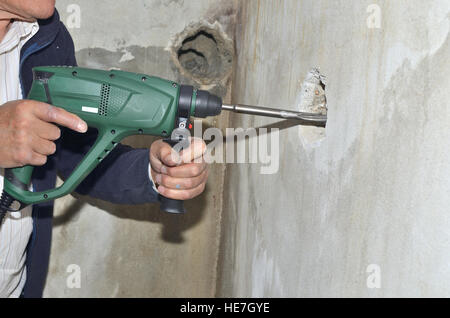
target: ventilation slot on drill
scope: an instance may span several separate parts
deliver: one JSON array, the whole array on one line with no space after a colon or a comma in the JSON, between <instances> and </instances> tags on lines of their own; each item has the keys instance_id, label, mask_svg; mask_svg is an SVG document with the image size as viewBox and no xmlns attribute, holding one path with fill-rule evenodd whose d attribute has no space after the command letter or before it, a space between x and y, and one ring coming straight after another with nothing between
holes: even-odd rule
<instances>
[{"instance_id":1,"label":"ventilation slot on drill","mask_svg":"<svg viewBox=\"0 0 450 318\"><path fill-rule=\"evenodd\" d=\"M108 108L110 96L111 88L112 87L108 84L103 84L101 90L101 99L99 107L99 112L97 113L101 116L107 116L108 114Z\"/></svg>"}]
</instances>

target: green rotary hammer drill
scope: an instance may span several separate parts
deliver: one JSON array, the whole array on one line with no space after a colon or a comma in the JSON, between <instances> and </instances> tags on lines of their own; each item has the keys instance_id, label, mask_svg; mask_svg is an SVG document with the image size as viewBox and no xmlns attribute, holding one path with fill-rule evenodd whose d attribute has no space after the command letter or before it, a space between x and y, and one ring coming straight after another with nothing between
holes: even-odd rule
<instances>
[{"instance_id":1,"label":"green rotary hammer drill","mask_svg":"<svg viewBox=\"0 0 450 318\"><path fill-rule=\"evenodd\" d=\"M315 114L300 113L245 105L223 105L220 98L202 90L196 90L191 86L183 85L159 78L146 75L115 70L107 71L75 67L51 66L33 68L33 82L28 99L47 103L64 109L82 118L90 127L98 130L97 140L90 150L61 186L44 192L31 192L29 188L34 167L28 166L9 169L5 169L4 187L0 202L0 226L6 213L19 211L28 205L36 204L56 199L71 193L124 138L133 135L148 135L161 137L172 146L181 145L180 149L188 147L192 117L204 118L218 115L224 110L241 113L298 120L303 124L325 126L326 116ZM185 213L183 202L160 196L161 210L170 213Z\"/></svg>"},{"instance_id":2,"label":"green rotary hammer drill","mask_svg":"<svg viewBox=\"0 0 450 318\"><path fill-rule=\"evenodd\" d=\"M34 79L28 99L47 103L64 109L79 116L91 127L98 130L97 140L88 153L60 187L42 193L28 191L34 166L28 166L5 170L4 189L0 204L0 222L6 211L20 210L26 206L56 199L72 192L99 163L126 137L134 135L144 135L161 136L172 145L188 141L187 139L191 116L204 118L210 116L215 116L221 113L222 103L221 99L204 91L196 90L191 86L185 86L155 77L120 71L105 71L71 67L38 67L33 70ZM161 210L172 213L185 213L183 202L160 196ZM18 207L12 208L13 201Z\"/></svg>"}]
</instances>

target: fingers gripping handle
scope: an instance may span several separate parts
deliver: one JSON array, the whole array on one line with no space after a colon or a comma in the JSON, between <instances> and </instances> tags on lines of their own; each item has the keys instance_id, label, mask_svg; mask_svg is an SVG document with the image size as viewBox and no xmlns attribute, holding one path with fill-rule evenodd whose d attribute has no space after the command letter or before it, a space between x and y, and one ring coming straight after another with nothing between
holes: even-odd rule
<instances>
[{"instance_id":1,"label":"fingers gripping handle","mask_svg":"<svg viewBox=\"0 0 450 318\"><path fill-rule=\"evenodd\" d=\"M184 207L184 201L167 198L163 196L160 195L160 199L159 197L161 203L160 207L161 211L168 213L175 214L185 214L186 212L185 208ZM165 142L169 144L173 147L177 144L179 143L179 141L169 140L164 140Z\"/></svg>"}]
</instances>

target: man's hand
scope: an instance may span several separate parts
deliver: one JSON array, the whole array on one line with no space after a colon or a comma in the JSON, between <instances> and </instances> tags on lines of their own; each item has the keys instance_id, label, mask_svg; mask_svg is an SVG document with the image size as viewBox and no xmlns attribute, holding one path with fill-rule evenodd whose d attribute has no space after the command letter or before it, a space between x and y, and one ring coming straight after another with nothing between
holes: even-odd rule
<instances>
[{"instance_id":1,"label":"man's hand","mask_svg":"<svg viewBox=\"0 0 450 318\"><path fill-rule=\"evenodd\" d=\"M58 124L79 132L83 133L87 131L87 124L77 116L59 108L40 102L28 100L19 100L10 102L0 106L0 167L5 168L12 168L21 167L26 165L41 166L45 164L47 160L47 156L54 154L56 150L56 146L54 141L60 138L61 130L54 124Z\"/></svg>"},{"instance_id":2,"label":"man's hand","mask_svg":"<svg viewBox=\"0 0 450 318\"><path fill-rule=\"evenodd\" d=\"M183 151L179 154L168 144L160 140L153 143L150 150L150 158L152 179L156 182L158 191L165 197L178 200L187 200L198 196L204 191L208 176L208 167L203 159L203 155L206 150L206 146L203 140L196 138L192 138L190 148Z\"/></svg>"}]
</instances>

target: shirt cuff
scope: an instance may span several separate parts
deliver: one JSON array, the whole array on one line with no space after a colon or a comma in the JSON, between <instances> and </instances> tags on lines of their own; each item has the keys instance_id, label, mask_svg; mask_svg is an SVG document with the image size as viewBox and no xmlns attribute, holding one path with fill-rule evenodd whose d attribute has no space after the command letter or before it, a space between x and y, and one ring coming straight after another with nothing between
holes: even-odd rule
<instances>
[{"instance_id":1,"label":"shirt cuff","mask_svg":"<svg viewBox=\"0 0 450 318\"><path fill-rule=\"evenodd\" d=\"M159 194L160 194L156 186L156 182L153 180L151 172L151 166L149 163L149 167L148 171L149 177L152 182L152 186L155 192Z\"/></svg>"}]
</instances>

